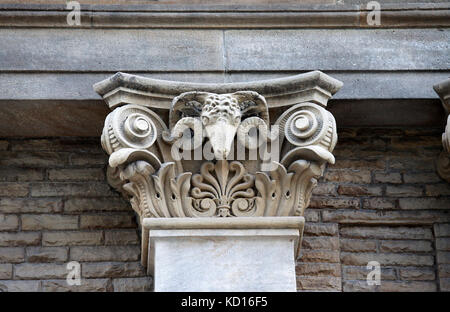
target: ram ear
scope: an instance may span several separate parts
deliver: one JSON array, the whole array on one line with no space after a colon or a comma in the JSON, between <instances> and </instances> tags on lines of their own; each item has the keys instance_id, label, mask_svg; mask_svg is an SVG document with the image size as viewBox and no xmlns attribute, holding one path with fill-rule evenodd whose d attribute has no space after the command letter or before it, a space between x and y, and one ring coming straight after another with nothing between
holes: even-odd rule
<instances>
[{"instance_id":1,"label":"ram ear","mask_svg":"<svg viewBox=\"0 0 450 312\"><path fill-rule=\"evenodd\" d=\"M265 98L256 92L252 91L239 91L231 94L238 99L239 107L240 105L242 115L244 118L248 116L258 116L262 119L269 125L269 115L267 103Z\"/></svg>"},{"instance_id":2,"label":"ram ear","mask_svg":"<svg viewBox=\"0 0 450 312\"><path fill-rule=\"evenodd\" d=\"M173 99L171 106L169 117L169 126L171 130L179 120L184 117L196 117L200 116L202 108L204 102L206 97L213 95L212 93L204 92L199 92L194 91L183 93Z\"/></svg>"}]
</instances>

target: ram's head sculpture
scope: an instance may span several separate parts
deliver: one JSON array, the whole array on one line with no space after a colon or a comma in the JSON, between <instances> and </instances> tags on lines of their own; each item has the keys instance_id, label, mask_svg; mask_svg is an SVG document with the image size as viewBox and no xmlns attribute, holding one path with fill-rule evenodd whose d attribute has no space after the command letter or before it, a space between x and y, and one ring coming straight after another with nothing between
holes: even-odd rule
<instances>
[{"instance_id":1,"label":"ram's head sculpture","mask_svg":"<svg viewBox=\"0 0 450 312\"><path fill-rule=\"evenodd\" d=\"M246 140L245 136L250 128L256 127L263 132L267 132L269 125L269 116L266 102L264 98L256 92L246 91L242 91L228 94L218 94L203 92L190 92L184 93L177 97L173 100L169 118L170 136L167 140L172 141L181 137L186 129L193 129L194 136L192 148L196 148L202 143L205 136L209 139L216 159L226 159L232 149L232 145L236 135L238 140L243 144L248 147L252 144L251 140ZM262 136L267 133L261 133Z\"/></svg>"}]
</instances>

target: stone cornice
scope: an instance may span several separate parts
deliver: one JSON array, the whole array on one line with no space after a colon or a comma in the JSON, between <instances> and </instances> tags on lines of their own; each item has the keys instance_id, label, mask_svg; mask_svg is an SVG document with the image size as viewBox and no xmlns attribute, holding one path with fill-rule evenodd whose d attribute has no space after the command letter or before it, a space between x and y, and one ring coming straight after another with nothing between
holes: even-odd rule
<instances>
[{"instance_id":1,"label":"stone cornice","mask_svg":"<svg viewBox=\"0 0 450 312\"><path fill-rule=\"evenodd\" d=\"M310 101L325 106L329 98L339 90L343 86L341 82L319 71L314 71L308 73L282 78L252 82L240 83L220 83L214 84L178 82L154 79L122 73L118 73L109 78L94 85L94 90L101 95L111 108L129 103L133 103L156 108L169 109L172 99L183 92L197 91L221 93L231 93L244 90L250 90L258 93L265 97L269 108L283 106L306 101Z\"/></svg>"},{"instance_id":2,"label":"stone cornice","mask_svg":"<svg viewBox=\"0 0 450 312\"><path fill-rule=\"evenodd\" d=\"M66 19L67 12L64 5L28 5L22 4L16 5L0 4L0 27L49 27L110 28L216 28L228 29L239 28L375 28L450 27L450 5L445 3L437 4L382 4L382 23L378 26L371 26L367 24L367 10L365 5L289 5L164 5L160 4L142 5L82 5L81 26L71 26L67 24Z\"/></svg>"}]
</instances>

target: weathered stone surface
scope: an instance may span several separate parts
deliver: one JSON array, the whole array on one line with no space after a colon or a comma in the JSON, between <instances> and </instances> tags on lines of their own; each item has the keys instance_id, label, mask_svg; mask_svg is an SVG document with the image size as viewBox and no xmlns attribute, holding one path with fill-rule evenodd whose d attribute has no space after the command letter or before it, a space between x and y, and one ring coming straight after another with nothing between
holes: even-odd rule
<instances>
[{"instance_id":1,"label":"weathered stone surface","mask_svg":"<svg viewBox=\"0 0 450 312\"><path fill-rule=\"evenodd\" d=\"M379 183L387 183L398 184L402 183L402 177L400 173L393 172L395 173L375 173L374 176L374 182ZM406 181L406 177L405 180L406 184L407 182Z\"/></svg>"},{"instance_id":2,"label":"weathered stone surface","mask_svg":"<svg viewBox=\"0 0 450 312\"><path fill-rule=\"evenodd\" d=\"M12 264L0 264L0 280L5 280L12 279L12 272L13 268Z\"/></svg>"},{"instance_id":3,"label":"weathered stone surface","mask_svg":"<svg viewBox=\"0 0 450 312\"><path fill-rule=\"evenodd\" d=\"M433 292L437 290L437 285L433 282L419 282L421 281L413 282L388 281L386 281L381 283L380 287L380 291L389 292Z\"/></svg>"},{"instance_id":4,"label":"weathered stone surface","mask_svg":"<svg viewBox=\"0 0 450 312\"><path fill-rule=\"evenodd\" d=\"M81 180L86 180L90 181L95 180L104 180L105 175L102 169L98 168L92 169L53 169L49 171L49 179L55 181L62 180L67 181L76 180L80 181Z\"/></svg>"},{"instance_id":5,"label":"weathered stone surface","mask_svg":"<svg viewBox=\"0 0 450 312\"><path fill-rule=\"evenodd\" d=\"M332 237L324 239L321 237L305 237L302 242L302 246L303 248L316 250L318 249L339 250L339 241L337 237Z\"/></svg>"},{"instance_id":6,"label":"weathered stone surface","mask_svg":"<svg viewBox=\"0 0 450 312\"><path fill-rule=\"evenodd\" d=\"M81 279L81 285L68 285L66 280L42 280L42 290L45 292L102 292L111 291L112 287L110 279Z\"/></svg>"},{"instance_id":7,"label":"weathered stone surface","mask_svg":"<svg viewBox=\"0 0 450 312\"><path fill-rule=\"evenodd\" d=\"M411 197L418 196L422 196L424 191L422 187L414 186L394 186L388 185L386 188L386 195L388 196L401 197L407 197L407 196Z\"/></svg>"},{"instance_id":8,"label":"weathered stone surface","mask_svg":"<svg viewBox=\"0 0 450 312\"><path fill-rule=\"evenodd\" d=\"M304 235L315 236L334 236L338 234L338 229L337 224L333 224L319 223L318 224L306 223L305 226L304 231Z\"/></svg>"},{"instance_id":9,"label":"weathered stone surface","mask_svg":"<svg viewBox=\"0 0 450 312\"><path fill-rule=\"evenodd\" d=\"M117 246L100 246L96 247L71 247L70 252L70 260L81 261L135 261L139 260L140 252L139 247Z\"/></svg>"},{"instance_id":10,"label":"weathered stone surface","mask_svg":"<svg viewBox=\"0 0 450 312\"><path fill-rule=\"evenodd\" d=\"M377 248L377 246L376 241L371 240L351 239L340 239L340 249L341 251L354 252L376 252Z\"/></svg>"},{"instance_id":11,"label":"weathered stone surface","mask_svg":"<svg viewBox=\"0 0 450 312\"><path fill-rule=\"evenodd\" d=\"M436 236L439 237L450 237L450 223L442 223L438 224L435 224L434 227L434 231Z\"/></svg>"},{"instance_id":12,"label":"weathered stone surface","mask_svg":"<svg viewBox=\"0 0 450 312\"><path fill-rule=\"evenodd\" d=\"M80 29L48 29L44 30L36 29L10 29L5 31L0 35L0 39L9 49L0 51L0 70L80 71L102 71L111 72L123 70L128 71L168 71L172 70L183 71L201 70L206 71L223 70L223 59L222 32L217 30L201 30L197 31L183 30L152 30L134 29L105 31L101 30L91 30L87 32ZM33 63L27 64L19 61L23 59L33 59ZM103 61L99 62L100 57Z\"/></svg>"},{"instance_id":13,"label":"weathered stone surface","mask_svg":"<svg viewBox=\"0 0 450 312\"><path fill-rule=\"evenodd\" d=\"M366 282L367 278L367 275L371 272L364 266L348 266L344 265L343 268L343 275L346 280L361 280L365 282ZM391 268L381 267L381 277L380 275L381 281L388 280L395 280L397 279L395 270Z\"/></svg>"},{"instance_id":14,"label":"weathered stone surface","mask_svg":"<svg viewBox=\"0 0 450 312\"><path fill-rule=\"evenodd\" d=\"M29 192L29 187L27 184L10 182L0 182L0 196L18 197L27 196Z\"/></svg>"},{"instance_id":15,"label":"weathered stone surface","mask_svg":"<svg viewBox=\"0 0 450 312\"><path fill-rule=\"evenodd\" d=\"M45 199L37 198L33 199L23 198L0 198L0 212L7 213L54 213L61 212L62 208L62 199Z\"/></svg>"},{"instance_id":16,"label":"weathered stone surface","mask_svg":"<svg viewBox=\"0 0 450 312\"><path fill-rule=\"evenodd\" d=\"M422 268L418 269L414 268L406 268L404 269L400 269L399 271L399 275L401 279L408 280L435 280L436 276L436 275L433 268Z\"/></svg>"},{"instance_id":17,"label":"weathered stone surface","mask_svg":"<svg viewBox=\"0 0 450 312\"><path fill-rule=\"evenodd\" d=\"M348 280L350 281L344 281L343 284L343 291L346 292L372 292L377 290L377 286L373 285L368 285L366 281Z\"/></svg>"},{"instance_id":18,"label":"weathered stone surface","mask_svg":"<svg viewBox=\"0 0 450 312\"><path fill-rule=\"evenodd\" d=\"M449 278L450 276L450 264L439 264L438 267L438 274L440 278Z\"/></svg>"},{"instance_id":19,"label":"weathered stone surface","mask_svg":"<svg viewBox=\"0 0 450 312\"><path fill-rule=\"evenodd\" d=\"M68 248L64 247L30 247L26 249L26 258L27 262L37 262L35 263L44 262L62 262L67 261L68 257Z\"/></svg>"},{"instance_id":20,"label":"weathered stone surface","mask_svg":"<svg viewBox=\"0 0 450 312\"><path fill-rule=\"evenodd\" d=\"M357 226L353 227L344 227L340 229L340 234L342 237L357 238L366 238L373 239L377 238L386 239L432 239L432 234L430 230L426 228L416 227L362 227Z\"/></svg>"},{"instance_id":21,"label":"weathered stone surface","mask_svg":"<svg viewBox=\"0 0 450 312\"><path fill-rule=\"evenodd\" d=\"M430 255L417 255L395 254L371 253L350 253L344 252L340 254L342 264L351 265L367 265L371 261L378 261L382 265L391 265L410 266L414 265L419 266L432 266L434 262L434 257Z\"/></svg>"},{"instance_id":22,"label":"weathered stone surface","mask_svg":"<svg viewBox=\"0 0 450 312\"><path fill-rule=\"evenodd\" d=\"M113 280L113 283L114 291L121 292L144 292L151 291L152 287L152 278L150 277L141 277L139 278L118 278Z\"/></svg>"},{"instance_id":23,"label":"weathered stone surface","mask_svg":"<svg viewBox=\"0 0 450 312\"><path fill-rule=\"evenodd\" d=\"M105 231L105 244L108 245L134 245L139 244L139 238L136 230L118 230L114 231Z\"/></svg>"},{"instance_id":24,"label":"weathered stone surface","mask_svg":"<svg viewBox=\"0 0 450 312\"><path fill-rule=\"evenodd\" d=\"M436 259L437 263L442 264L449 264L450 262L450 252L446 251L438 251L436 254Z\"/></svg>"},{"instance_id":25,"label":"weathered stone surface","mask_svg":"<svg viewBox=\"0 0 450 312\"><path fill-rule=\"evenodd\" d=\"M340 278L332 277L310 276L306 277L300 277L297 281L297 287L299 291L304 290L309 290L330 291L341 291L341 282Z\"/></svg>"},{"instance_id":26,"label":"weathered stone surface","mask_svg":"<svg viewBox=\"0 0 450 312\"><path fill-rule=\"evenodd\" d=\"M14 247L0 247L0 263L6 263L10 262L11 263L19 263L24 261L25 259L25 255L24 248Z\"/></svg>"},{"instance_id":27,"label":"weathered stone surface","mask_svg":"<svg viewBox=\"0 0 450 312\"><path fill-rule=\"evenodd\" d=\"M16 152L9 152L0 152L0 165L5 166L30 167L36 167L45 168L51 166L57 166L61 167L67 165L67 154L47 151L30 151L26 153ZM26 119L31 117L25 117L25 121Z\"/></svg>"},{"instance_id":28,"label":"weathered stone surface","mask_svg":"<svg viewBox=\"0 0 450 312\"><path fill-rule=\"evenodd\" d=\"M301 255L299 259L300 260L304 262L318 262L335 263L339 263L339 253L335 251L321 250L312 250L304 249L301 251Z\"/></svg>"},{"instance_id":29,"label":"weathered stone surface","mask_svg":"<svg viewBox=\"0 0 450 312\"><path fill-rule=\"evenodd\" d=\"M132 228L136 227L135 216L132 214L122 214L118 215L84 215L80 216L80 229L89 229L122 228Z\"/></svg>"},{"instance_id":30,"label":"weathered stone surface","mask_svg":"<svg viewBox=\"0 0 450 312\"><path fill-rule=\"evenodd\" d=\"M356 209L360 207L360 202L358 199L350 198L341 198L319 197L315 196L311 198L310 205L311 208L337 208L335 209L344 208L352 208Z\"/></svg>"},{"instance_id":31,"label":"weathered stone surface","mask_svg":"<svg viewBox=\"0 0 450 312\"><path fill-rule=\"evenodd\" d=\"M397 253L420 252L429 252L433 251L433 247L431 241L416 241L418 240L410 241L404 241L398 240L396 241L381 241L380 248L380 252L392 252Z\"/></svg>"},{"instance_id":32,"label":"weathered stone surface","mask_svg":"<svg viewBox=\"0 0 450 312\"><path fill-rule=\"evenodd\" d=\"M441 250L450 251L450 237L448 238L436 238L436 244L435 242L436 248L437 250Z\"/></svg>"},{"instance_id":33,"label":"weathered stone surface","mask_svg":"<svg viewBox=\"0 0 450 312\"><path fill-rule=\"evenodd\" d=\"M22 230L63 230L78 229L78 216L60 215L41 214L39 215L26 215L22 215L21 219L22 223Z\"/></svg>"},{"instance_id":34,"label":"weathered stone surface","mask_svg":"<svg viewBox=\"0 0 450 312\"><path fill-rule=\"evenodd\" d=\"M372 209L392 209L396 207L396 202L398 201L394 199L390 199L382 197L374 197L372 198L365 198L363 201L362 206L363 208Z\"/></svg>"},{"instance_id":35,"label":"weathered stone surface","mask_svg":"<svg viewBox=\"0 0 450 312\"><path fill-rule=\"evenodd\" d=\"M450 290L450 278L443 278L441 279L440 280L440 290L443 291L449 292Z\"/></svg>"},{"instance_id":36,"label":"weathered stone surface","mask_svg":"<svg viewBox=\"0 0 450 312\"><path fill-rule=\"evenodd\" d=\"M415 199L407 198L400 198L399 201L399 208L404 209L448 209L448 208L450 204L450 199L446 198L419 198Z\"/></svg>"},{"instance_id":37,"label":"weathered stone surface","mask_svg":"<svg viewBox=\"0 0 450 312\"><path fill-rule=\"evenodd\" d=\"M17 216L15 215L4 214L0 214L0 231L3 231L14 230L18 229L19 224L19 220Z\"/></svg>"},{"instance_id":38,"label":"weathered stone surface","mask_svg":"<svg viewBox=\"0 0 450 312\"><path fill-rule=\"evenodd\" d=\"M296 274L301 276L305 275L306 276L331 276L340 277L340 265L333 263L306 263L302 262L297 264L296 269Z\"/></svg>"},{"instance_id":39,"label":"weathered stone surface","mask_svg":"<svg viewBox=\"0 0 450 312\"><path fill-rule=\"evenodd\" d=\"M36 292L40 290L40 281L29 281L13 280L9 280L7 281L0 281L0 291L9 292Z\"/></svg>"},{"instance_id":40,"label":"weathered stone surface","mask_svg":"<svg viewBox=\"0 0 450 312\"><path fill-rule=\"evenodd\" d=\"M44 172L42 169L22 168L0 168L0 181L39 181L44 179Z\"/></svg>"},{"instance_id":41,"label":"weathered stone surface","mask_svg":"<svg viewBox=\"0 0 450 312\"><path fill-rule=\"evenodd\" d=\"M225 32L225 50L229 70L309 70L316 67L325 70L353 69L358 70L396 70L441 69L448 68L447 49L445 43L449 35L448 31L424 30L417 31L407 30L367 30L363 32L351 29L344 31L328 30L234 30ZM327 57L331 51L323 51L323 45L336 50L330 54L341 56L340 61L332 60ZM410 58L403 58L398 56L407 54L413 56ZM372 49L375 45L379 49Z\"/></svg>"},{"instance_id":42,"label":"weathered stone surface","mask_svg":"<svg viewBox=\"0 0 450 312\"><path fill-rule=\"evenodd\" d=\"M337 191L339 195L356 196L381 196L383 191L381 187L377 186L371 186L349 185L340 185Z\"/></svg>"},{"instance_id":43,"label":"weathered stone surface","mask_svg":"<svg viewBox=\"0 0 450 312\"><path fill-rule=\"evenodd\" d=\"M64 207L64 211L67 213L94 212L95 211L130 211L129 203L121 198L71 198L65 201Z\"/></svg>"},{"instance_id":44,"label":"weathered stone surface","mask_svg":"<svg viewBox=\"0 0 450 312\"><path fill-rule=\"evenodd\" d=\"M407 183L421 183L419 184L426 183L434 183L442 181L436 173L413 173L405 172L403 175L404 182Z\"/></svg>"},{"instance_id":45,"label":"weathered stone surface","mask_svg":"<svg viewBox=\"0 0 450 312\"><path fill-rule=\"evenodd\" d=\"M41 237L40 233L36 232L24 232L12 233L10 232L6 233L0 232L0 246L8 247L8 246L12 247L13 246L21 246L38 245L41 241Z\"/></svg>"},{"instance_id":46,"label":"weathered stone surface","mask_svg":"<svg viewBox=\"0 0 450 312\"><path fill-rule=\"evenodd\" d=\"M56 232L44 232L42 235L42 244L45 246L65 246L88 245L98 245L102 244L103 238L102 232L98 231L60 231Z\"/></svg>"},{"instance_id":47,"label":"weathered stone surface","mask_svg":"<svg viewBox=\"0 0 450 312\"><path fill-rule=\"evenodd\" d=\"M431 224L437 221L449 221L450 215L446 214L445 215L432 211L424 211L416 212L410 211L406 212L392 211L360 211L344 210L342 211L322 211L322 218L324 222L336 222L344 224L389 224L406 225Z\"/></svg>"},{"instance_id":48,"label":"weathered stone surface","mask_svg":"<svg viewBox=\"0 0 450 312\"><path fill-rule=\"evenodd\" d=\"M48 264L43 264L26 263L22 264L15 265L14 271L14 275L16 279L45 279L62 278L66 278L68 271L65 264L58 264L54 263Z\"/></svg>"},{"instance_id":49,"label":"weathered stone surface","mask_svg":"<svg viewBox=\"0 0 450 312\"><path fill-rule=\"evenodd\" d=\"M91 182L88 186L86 183L78 182L54 182L50 183L33 183L31 187L31 195L34 197L63 196L80 196L91 197L108 196L115 195L109 187L109 186L104 183L97 182L99 183Z\"/></svg>"},{"instance_id":50,"label":"weathered stone surface","mask_svg":"<svg viewBox=\"0 0 450 312\"><path fill-rule=\"evenodd\" d=\"M82 276L86 278L113 277L113 278L120 277L132 277L145 276L146 274L145 270L140 263L136 262L131 262L127 263L121 262L113 263L115 262L101 262L97 263L82 263Z\"/></svg>"}]
</instances>

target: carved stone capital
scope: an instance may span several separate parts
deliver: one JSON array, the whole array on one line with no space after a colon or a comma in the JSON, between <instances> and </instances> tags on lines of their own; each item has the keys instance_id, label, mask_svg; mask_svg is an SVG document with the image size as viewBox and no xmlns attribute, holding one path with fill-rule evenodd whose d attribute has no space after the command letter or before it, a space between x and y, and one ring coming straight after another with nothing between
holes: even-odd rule
<instances>
[{"instance_id":1,"label":"carved stone capital","mask_svg":"<svg viewBox=\"0 0 450 312\"><path fill-rule=\"evenodd\" d=\"M448 182L450 182L450 114L450 79L448 79L434 86L434 90L437 92L440 97L447 116L447 123L445 129L445 131L442 135L443 150L438 159L436 165L438 173L441 177Z\"/></svg>"},{"instance_id":2,"label":"carved stone capital","mask_svg":"<svg viewBox=\"0 0 450 312\"><path fill-rule=\"evenodd\" d=\"M95 90L101 94L113 110L106 118L101 140L103 149L110 155L107 177L110 184L129 199L141 222L146 218L263 217L303 216L309 203L313 188L322 175L327 163L334 163L335 159L332 153L337 141L336 124L333 115L325 109L327 100L341 87L342 83L318 71L286 78L243 84L187 84L156 80L120 73L94 86ZM143 246L144 259L147 247ZM168 115L160 112L168 109Z\"/></svg>"}]
</instances>

